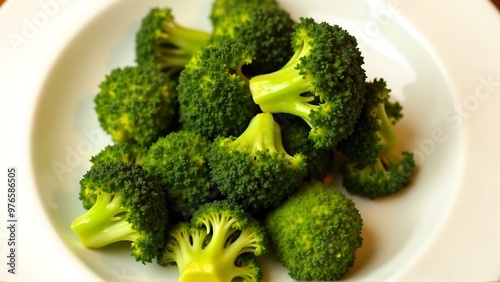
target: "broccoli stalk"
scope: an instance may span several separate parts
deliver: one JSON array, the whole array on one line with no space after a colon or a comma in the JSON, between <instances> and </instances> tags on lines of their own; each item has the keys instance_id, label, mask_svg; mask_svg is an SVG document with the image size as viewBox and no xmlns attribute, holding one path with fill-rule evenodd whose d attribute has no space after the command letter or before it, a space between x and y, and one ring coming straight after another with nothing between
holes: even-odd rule
<instances>
[{"instance_id":1,"label":"broccoli stalk","mask_svg":"<svg viewBox=\"0 0 500 282\"><path fill-rule=\"evenodd\" d=\"M179 73L189 61L194 53L195 53L209 42L211 34L204 31L180 25L175 19L170 8L153 8L143 19L139 30L136 35L136 60L139 65L148 64L153 64L160 70L170 74Z\"/></svg>"},{"instance_id":2,"label":"broccoli stalk","mask_svg":"<svg viewBox=\"0 0 500 282\"><path fill-rule=\"evenodd\" d=\"M190 224L183 222L179 223L170 233L170 238L166 246L164 253L160 256L158 261L160 265L177 264L180 274L179 281L233 281L237 278L247 279L251 281L258 281L261 275L259 266L242 255L249 254L258 256L266 252L266 242L263 230L256 221L237 206L226 201L216 201L203 206L194 214Z\"/></svg>"},{"instance_id":3,"label":"broccoli stalk","mask_svg":"<svg viewBox=\"0 0 500 282\"><path fill-rule=\"evenodd\" d=\"M82 245L88 248L98 248L120 241L134 241L139 238L137 231L132 228L129 222L127 222L125 215L127 211L125 207L121 205L122 197L120 192L112 194L102 193L97 195L94 205L85 213L76 218L72 225L73 230L77 233L81 241Z\"/></svg>"},{"instance_id":4,"label":"broccoli stalk","mask_svg":"<svg viewBox=\"0 0 500 282\"><path fill-rule=\"evenodd\" d=\"M271 208L276 206L299 186L307 172L306 158L300 153L291 156L284 149L279 126L274 120L273 115L269 113L260 113L253 118L244 132L238 137L218 137L213 142L209 158L209 163L212 170L212 175L222 195L252 212Z\"/></svg>"},{"instance_id":5,"label":"broccoli stalk","mask_svg":"<svg viewBox=\"0 0 500 282\"><path fill-rule=\"evenodd\" d=\"M95 202L91 208L72 221L71 228L78 236L83 246L90 248L99 248L120 241L130 241L132 248L131 255L144 263L151 262L153 258L157 257L165 241L165 233L168 216L165 194L162 188L151 175L149 175L139 164L116 162L110 162L104 164L93 166L83 177L80 182L81 189L96 196Z\"/></svg>"},{"instance_id":6,"label":"broccoli stalk","mask_svg":"<svg viewBox=\"0 0 500 282\"><path fill-rule=\"evenodd\" d=\"M360 113L364 100L364 83L366 75L362 66L364 62L354 37L337 25L333 26L325 22L317 23L311 18L301 18L299 22L294 25L294 30L292 34L292 46L295 53L284 67L274 72L255 76L249 80L249 86L254 102L259 105L263 112L292 114L301 118L311 127L309 138L314 141L316 148L330 149L353 132L355 123Z\"/></svg>"}]
</instances>

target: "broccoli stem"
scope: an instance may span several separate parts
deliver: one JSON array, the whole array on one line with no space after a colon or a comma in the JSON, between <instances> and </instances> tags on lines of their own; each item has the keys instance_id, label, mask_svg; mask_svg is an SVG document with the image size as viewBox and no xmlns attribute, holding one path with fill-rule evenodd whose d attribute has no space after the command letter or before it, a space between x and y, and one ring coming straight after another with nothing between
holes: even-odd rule
<instances>
[{"instance_id":1,"label":"broccoli stem","mask_svg":"<svg viewBox=\"0 0 500 282\"><path fill-rule=\"evenodd\" d=\"M379 143L383 147L383 151L390 151L394 149L397 145L399 141L398 135L396 132L393 124L389 118L386 112L384 103L379 103L376 109L375 109L379 118L380 118L381 126L380 131L379 129L378 134L381 139Z\"/></svg>"},{"instance_id":2,"label":"broccoli stem","mask_svg":"<svg viewBox=\"0 0 500 282\"><path fill-rule=\"evenodd\" d=\"M249 80L249 86L254 102L259 105L263 112L274 113L289 113L300 117L306 121L311 126L309 117L310 111L319 107L310 103L315 99L311 96L302 96L301 94L309 92L312 87L310 81L300 74L296 68L296 64L290 63L286 66L276 72L260 75L253 77Z\"/></svg>"},{"instance_id":3,"label":"broccoli stem","mask_svg":"<svg viewBox=\"0 0 500 282\"><path fill-rule=\"evenodd\" d=\"M237 147L241 150L246 150L252 155L256 155L256 152L259 151L268 149L271 151L276 151L275 142L275 129L276 131L275 122L273 116L269 113L262 113L256 115L250 122L247 128L240 136L230 143L230 149Z\"/></svg>"},{"instance_id":4,"label":"broccoli stem","mask_svg":"<svg viewBox=\"0 0 500 282\"><path fill-rule=\"evenodd\" d=\"M120 193L111 194L107 193L102 193L97 196L95 204L87 211L74 220L71 227L79 237L83 245L88 248L99 248L114 242L123 241L134 241L137 237L136 232L132 229L130 224L126 220L126 210L122 207L121 202L122 198Z\"/></svg>"},{"instance_id":5,"label":"broccoli stem","mask_svg":"<svg viewBox=\"0 0 500 282\"><path fill-rule=\"evenodd\" d=\"M184 27L174 22L171 21L163 23L162 27L166 34L164 42L166 44L170 44L179 48L183 50L186 55L193 54L199 50L203 46L207 44L210 39L211 35L204 31Z\"/></svg>"}]
</instances>

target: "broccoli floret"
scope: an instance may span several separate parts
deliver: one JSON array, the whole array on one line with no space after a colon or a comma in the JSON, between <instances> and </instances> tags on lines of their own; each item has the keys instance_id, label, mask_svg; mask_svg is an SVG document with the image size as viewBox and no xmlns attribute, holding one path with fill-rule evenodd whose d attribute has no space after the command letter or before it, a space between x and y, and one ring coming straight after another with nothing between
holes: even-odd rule
<instances>
[{"instance_id":1,"label":"broccoli floret","mask_svg":"<svg viewBox=\"0 0 500 282\"><path fill-rule=\"evenodd\" d=\"M352 135L338 144L337 149L347 157L347 161L341 166L341 173L343 177L343 184L348 191L370 198L375 198L395 193L409 184L414 171L415 163L411 152L399 153L395 150L400 141L393 125L402 117L402 107L398 102L393 103L389 101L391 90L387 88L386 81L382 79L375 79L366 83L366 101L359 119Z\"/></svg>"},{"instance_id":2,"label":"broccoli floret","mask_svg":"<svg viewBox=\"0 0 500 282\"><path fill-rule=\"evenodd\" d=\"M150 262L157 257L165 242L165 229L168 218L165 194L159 183L138 164L118 162L112 162L92 167L81 179L80 184L88 193L96 194L96 200L93 206L75 219L71 224L71 228L78 236L83 246L90 248L99 248L120 241L130 241L132 248L131 255L135 257L136 261Z\"/></svg>"},{"instance_id":3,"label":"broccoli floret","mask_svg":"<svg viewBox=\"0 0 500 282\"><path fill-rule=\"evenodd\" d=\"M182 130L177 132L173 132L166 136L159 139L151 145L144 160L143 166L148 172L156 177L164 188L166 192L168 205L171 212L171 217L177 216L179 220L189 219L192 215L202 204L212 201L219 195L218 190L211 179L208 161L208 156L211 142L197 133Z\"/></svg>"},{"instance_id":4,"label":"broccoli floret","mask_svg":"<svg viewBox=\"0 0 500 282\"><path fill-rule=\"evenodd\" d=\"M299 153L292 156L287 153L283 147L279 125L274 120L272 114L266 113L260 113L253 118L244 132L239 137L219 137L214 140L209 157L209 161L212 172L212 176L222 194L230 200L239 204L253 213L277 206L290 194L298 188L306 174L307 166L305 157Z\"/></svg>"},{"instance_id":5,"label":"broccoli floret","mask_svg":"<svg viewBox=\"0 0 500 282\"><path fill-rule=\"evenodd\" d=\"M353 201L333 187L318 181L305 182L298 192L293 195L285 202L269 213L265 219L265 228L269 241L270 250L281 264L288 269L291 278L301 281L334 281L343 277L354 263L356 251L362 246L363 240L361 236L363 221L361 216Z\"/></svg>"},{"instance_id":6,"label":"broccoli floret","mask_svg":"<svg viewBox=\"0 0 500 282\"><path fill-rule=\"evenodd\" d=\"M93 166L111 162L122 162L131 163L142 164L143 160L147 153L148 149L147 147L138 146L137 144L125 143L117 143L108 145L97 154L92 156L90 160Z\"/></svg>"},{"instance_id":7,"label":"broccoli floret","mask_svg":"<svg viewBox=\"0 0 500 282\"><path fill-rule=\"evenodd\" d=\"M176 264L180 274L179 281L261 281L260 267L254 258L263 254L267 251L267 242L263 229L258 222L239 207L227 201L216 201L200 207L193 216L190 223L181 222L170 232L164 251L158 258L158 264L165 265Z\"/></svg>"},{"instance_id":8,"label":"broccoli floret","mask_svg":"<svg viewBox=\"0 0 500 282\"><path fill-rule=\"evenodd\" d=\"M294 25L294 31L292 35L292 46L295 52L293 56L283 68L275 72L252 77L249 81L249 85L254 101L259 105L263 112L292 114L302 118L311 127L309 136L317 148L330 149L339 141L350 135L354 129L354 125L360 113L363 103L365 72L362 66L364 62L355 37L337 25L331 25L325 22L319 23L310 18L300 18L299 22Z\"/></svg>"},{"instance_id":9,"label":"broccoli floret","mask_svg":"<svg viewBox=\"0 0 500 282\"><path fill-rule=\"evenodd\" d=\"M333 168L334 157L335 155L333 150L327 149L319 149L314 146L314 142L307 137L310 129L308 125L301 119L295 116L280 116L284 121L280 122L284 149L292 155L297 153L301 153L307 158L307 171L306 180L311 180L313 179L322 181Z\"/></svg>"},{"instance_id":10,"label":"broccoli floret","mask_svg":"<svg viewBox=\"0 0 500 282\"><path fill-rule=\"evenodd\" d=\"M151 9L147 15L142 20L141 25L136 34L136 62L140 65L151 65L164 72L169 76L173 77L180 72L189 61L194 53L195 53L209 42L211 34L207 32L193 28L180 25L175 19L171 8L160 8L156 7Z\"/></svg>"},{"instance_id":11,"label":"broccoli floret","mask_svg":"<svg viewBox=\"0 0 500 282\"><path fill-rule=\"evenodd\" d=\"M218 22L213 28L212 37L212 43L229 38L251 46L256 50L255 57L251 64L243 68L246 75L251 76L272 72L277 70L284 66L294 53L290 44L290 37L293 30L294 22L288 12L275 5L262 5L240 4L229 10Z\"/></svg>"},{"instance_id":12,"label":"broccoli floret","mask_svg":"<svg viewBox=\"0 0 500 282\"><path fill-rule=\"evenodd\" d=\"M254 55L253 49L238 42L224 41L205 47L192 58L180 75L178 88L180 108L180 118L185 129L196 132L212 140L219 135L226 136L241 134L252 117L260 111L253 101L244 76L241 69L242 66L251 62Z\"/></svg>"},{"instance_id":13,"label":"broccoli floret","mask_svg":"<svg viewBox=\"0 0 500 282\"><path fill-rule=\"evenodd\" d=\"M108 145L97 154L92 156L90 160L93 166L98 166L102 164L113 162L123 162L130 163L141 164L143 159L147 152L147 148L139 146L135 144L127 143L118 143L114 144ZM84 208L88 210L94 205L97 197L93 190L88 191L85 187L82 186L79 194L79 198L82 202Z\"/></svg>"},{"instance_id":14,"label":"broccoli floret","mask_svg":"<svg viewBox=\"0 0 500 282\"><path fill-rule=\"evenodd\" d=\"M229 13L234 9L241 5L245 5L249 4L257 6L270 5L274 6L278 6L277 0L215 0L212 5L210 16L209 16L213 26L217 26L222 19Z\"/></svg>"},{"instance_id":15,"label":"broccoli floret","mask_svg":"<svg viewBox=\"0 0 500 282\"><path fill-rule=\"evenodd\" d=\"M100 91L94 98L95 108L100 125L112 138L116 143L123 142L136 143L141 146L147 146L171 130L171 126L174 122L177 110L177 99L176 82L170 79L155 69L147 67L130 66L126 67L113 69L99 85Z\"/></svg>"}]
</instances>

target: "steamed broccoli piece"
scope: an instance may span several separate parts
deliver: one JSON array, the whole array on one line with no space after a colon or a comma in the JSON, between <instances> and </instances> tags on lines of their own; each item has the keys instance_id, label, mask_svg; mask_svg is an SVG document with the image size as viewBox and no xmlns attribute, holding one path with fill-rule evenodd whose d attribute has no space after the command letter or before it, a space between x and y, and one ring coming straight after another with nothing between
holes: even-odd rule
<instances>
[{"instance_id":1,"label":"steamed broccoli piece","mask_svg":"<svg viewBox=\"0 0 500 282\"><path fill-rule=\"evenodd\" d=\"M102 164L113 162L123 162L130 163L141 164L143 159L147 152L147 148L139 146L135 144L127 143L115 143L117 144L108 145L97 154L91 157L90 162L91 160L92 166L96 167ZM84 208L88 210L94 205L96 200L97 196L93 191L87 191L85 186L80 188L79 198L82 202Z\"/></svg>"},{"instance_id":2,"label":"steamed broccoli piece","mask_svg":"<svg viewBox=\"0 0 500 282\"><path fill-rule=\"evenodd\" d=\"M393 103L389 101L390 91L386 85L386 81L382 79L376 79L366 83L366 101L354 132L351 136L339 143L337 149L347 157L347 161L340 167L343 178L343 184L348 191L370 198L374 198L392 194L407 186L410 182L415 165L412 153L408 152L399 153L395 150L400 141L393 125L402 117L402 106L397 102Z\"/></svg>"},{"instance_id":3,"label":"steamed broccoli piece","mask_svg":"<svg viewBox=\"0 0 500 282\"><path fill-rule=\"evenodd\" d=\"M164 188L166 192L168 205L171 212L171 217L177 216L179 220L189 219L192 215L202 204L214 200L219 194L215 185L211 179L208 161L208 156L211 142L197 133L182 130L177 132L173 132L166 136L159 139L151 145L144 160L143 166L148 172L156 177Z\"/></svg>"},{"instance_id":4,"label":"steamed broccoli piece","mask_svg":"<svg viewBox=\"0 0 500 282\"><path fill-rule=\"evenodd\" d=\"M238 206L226 201L216 201L205 205L195 212L190 223L180 222L170 231L164 251L158 258L158 263L164 266L176 263L180 274L179 281L261 281L261 271L255 257L264 254L267 249L267 243L264 231L259 223Z\"/></svg>"},{"instance_id":5,"label":"steamed broccoli piece","mask_svg":"<svg viewBox=\"0 0 500 282\"><path fill-rule=\"evenodd\" d=\"M253 101L246 83L247 78L241 71L242 66L251 62L254 55L253 49L240 43L231 41L224 41L203 48L195 55L180 74L178 87L180 108L180 119L185 129L198 133L211 140L220 135L224 136L237 135L241 134L252 117L260 111Z\"/></svg>"},{"instance_id":6,"label":"steamed broccoli piece","mask_svg":"<svg viewBox=\"0 0 500 282\"><path fill-rule=\"evenodd\" d=\"M211 11L209 16L213 26L217 26L222 19L229 13L234 9L241 5L247 5L249 4L257 6L269 5L272 6L278 6L277 0L215 0L212 5Z\"/></svg>"},{"instance_id":7,"label":"steamed broccoli piece","mask_svg":"<svg viewBox=\"0 0 500 282\"><path fill-rule=\"evenodd\" d=\"M240 4L229 10L214 26L212 34L212 42L229 38L251 46L256 50L254 61L243 69L247 76L252 76L272 72L277 70L284 66L294 53L290 44L290 37L293 30L294 22L288 12L275 5L270 5Z\"/></svg>"},{"instance_id":8,"label":"steamed broccoli piece","mask_svg":"<svg viewBox=\"0 0 500 282\"><path fill-rule=\"evenodd\" d=\"M272 114L266 113L260 113L253 118L244 132L239 137L219 137L214 140L209 157L209 161L212 172L212 176L222 195L253 213L277 206L290 194L298 188L306 174L307 166L305 157L299 153L292 156L287 153L283 147L279 125L274 120Z\"/></svg>"},{"instance_id":9,"label":"steamed broccoli piece","mask_svg":"<svg viewBox=\"0 0 500 282\"><path fill-rule=\"evenodd\" d=\"M111 162L122 162L131 163L142 164L143 160L147 153L148 149L147 147L143 147L136 144L126 143L117 143L108 145L97 154L92 156L90 160L93 166Z\"/></svg>"},{"instance_id":10,"label":"steamed broccoli piece","mask_svg":"<svg viewBox=\"0 0 500 282\"><path fill-rule=\"evenodd\" d=\"M147 67L130 66L122 68L114 68L99 85L100 91L94 98L95 108L101 127L110 134L114 142L128 142L135 143L141 146L148 146L158 138L170 131L176 117L177 109L177 99L176 82L171 80L155 69Z\"/></svg>"},{"instance_id":11,"label":"steamed broccoli piece","mask_svg":"<svg viewBox=\"0 0 500 282\"><path fill-rule=\"evenodd\" d=\"M314 142L307 137L310 129L308 125L300 118L293 116L282 116L284 121L281 124L281 129L284 149L292 155L298 153L303 154L307 160L307 172L306 179L313 179L322 181L333 168L334 154L334 150L324 149L319 149L314 146Z\"/></svg>"},{"instance_id":12,"label":"steamed broccoli piece","mask_svg":"<svg viewBox=\"0 0 500 282\"><path fill-rule=\"evenodd\" d=\"M189 61L194 53L195 53L209 42L211 34L205 31L180 25L175 19L171 7L160 8L156 7L151 9L147 15L142 20L141 25L136 34L136 62L140 65L151 65L173 77L180 72Z\"/></svg>"},{"instance_id":13,"label":"steamed broccoli piece","mask_svg":"<svg viewBox=\"0 0 500 282\"><path fill-rule=\"evenodd\" d=\"M314 141L315 147L325 149L330 149L353 132L355 123L360 113L364 100L364 83L366 76L363 67L364 60L359 50L355 37L337 25L331 25L325 22L317 23L312 18L301 18L299 22L294 25L294 31L292 35L292 47L295 52L293 56L283 68L275 72L252 77L249 81L249 85L254 101L259 105L263 112L278 113L286 113L298 116L308 123L310 127L309 138Z\"/></svg>"},{"instance_id":14,"label":"steamed broccoli piece","mask_svg":"<svg viewBox=\"0 0 500 282\"><path fill-rule=\"evenodd\" d=\"M265 229L269 240L270 250L281 264L288 269L291 278L301 281L335 281L343 277L354 263L356 251L362 246L363 240L361 236L363 221L361 216L353 201L331 186L326 185L318 181L311 181L303 184L299 191L292 196L285 202L267 215L265 219Z\"/></svg>"},{"instance_id":15,"label":"steamed broccoli piece","mask_svg":"<svg viewBox=\"0 0 500 282\"><path fill-rule=\"evenodd\" d=\"M154 178L150 175L138 164L115 162L93 166L83 177L80 182L81 187L89 194L96 194L96 200L93 206L75 219L71 224L71 228L78 236L83 246L90 248L99 248L120 241L130 241L132 249L131 254L137 261L150 262L158 255L165 243L165 229L168 218L165 195L163 189Z\"/></svg>"}]
</instances>

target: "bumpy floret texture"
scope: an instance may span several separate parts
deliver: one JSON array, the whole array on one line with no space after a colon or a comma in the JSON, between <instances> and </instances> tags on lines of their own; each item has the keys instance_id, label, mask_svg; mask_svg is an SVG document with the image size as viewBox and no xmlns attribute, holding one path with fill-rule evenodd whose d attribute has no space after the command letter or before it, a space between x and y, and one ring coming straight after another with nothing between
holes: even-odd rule
<instances>
[{"instance_id":1,"label":"bumpy floret texture","mask_svg":"<svg viewBox=\"0 0 500 282\"><path fill-rule=\"evenodd\" d=\"M173 10L169 7L160 8L156 7L150 10L147 15L143 18L139 29L136 34L135 50L136 54L136 62L140 65L145 65L154 67L168 75L170 77L175 78L185 65L199 49L208 44L211 34L205 31L180 25L174 17Z\"/></svg>"},{"instance_id":2,"label":"bumpy floret texture","mask_svg":"<svg viewBox=\"0 0 500 282\"><path fill-rule=\"evenodd\" d=\"M214 27L211 41L216 43L218 41L230 39L238 41L246 45L251 45L256 52L254 60L249 65L244 67L244 71L247 76L252 76L272 72L277 70L284 66L287 61L292 57L293 51L290 44L290 36L293 30L293 24L295 23L288 12L275 5L240 4L226 12Z\"/></svg>"},{"instance_id":3,"label":"bumpy floret texture","mask_svg":"<svg viewBox=\"0 0 500 282\"><path fill-rule=\"evenodd\" d=\"M96 201L92 207L73 221L71 227L79 237L84 246L90 248L99 248L120 241L130 241L132 248L131 254L137 261L150 262L157 256L164 244L166 227L168 219L168 213L166 209L165 193L154 177L149 174L138 164L115 162L93 166L83 177L80 182L81 189L86 194L96 194Z\"/></svg>"},{"instance_id":4,"label":"bumpy floret texture","mask_svg":"<svg viewBox=\"0 0 500 282\"><path fill-rule=\"evenodd\" d=\"M219 194L217 189L211 178L209 169L208 158L211 142L199 134L190 131L182 130L177 132L173 132L168 135L157 140L150 148L144 160L143 166L146 170L157 178L165 189L167 196L168 205L172 215L177 215L182 219L186 220L203 204L214 200Z\"/></svg>"},{"instance_id":5,"label":"bumpy floret texture","mask_svg":"<svg viewBox=\"0 0 500 282\"><path fill-rule=\"evenodd\" d=\"M236 8L241 5L245 5L264 6L262 5L280 6L276 0L214 0L210 13L209 17L213 26L217 26L220 20L226 17L226 15Z\"/></svg>"},{"instance_id":6,"label":"bumpy floret texture","mask_svg":"<svg viewBox=\"0 0 500 282\"><path fill-rule=\"evenodd\" d=\"M288 270L291 277L296 280L303 281L334 281L343 277L348 270L354 263L356 250L361 247L363 242L361 235L363 221L353 201L337 190L333 186L329 186L317 181L304 183L301 189L284 203L269 213L265 221L265 227L270 243L270 250L276 257Z\"/></svg>"},{"instance_id":7,"label":"bumpy floret texture","mask_svg":"<svg viewBox=\"0 0 500 282\"><path fill-rule=\"evenodd\" d=\"M298 116L305 120L311 128L309 136L317 148L330 149L353 132L355 123L360 113L364 100L364 83L366 76L363 67L364 60L358 48L356 38L337 25L331 25L325 22L317 23L311 18L301 18L299 22L294 25L294 31L292 35L292 46L295 52L289 62L281 69L272 73L254 76L249 80L249 85L254 101L259 105L263 112L280 113L286 113Z\"/></svg>"},{"instance_id":8,"label":"bumpy floret texture","mask_svg":"<svg viewBox=\"0 0 500 282\"><path fill-rule=\"evenodd\" d=\"M219 137L214 140L209 157L209 160L213 178L222 194L230 200L253 212L261 211L278 205L299 186L305 176L307 169L305 157L299 153L292 156L285 151L282 143L280 130L272 115L267 113L261 113L254 117L245 131L239 137Z\"/></svg>"},{"instance_id":9,"label":"bumpy floret texture","mask_svg":"<svg viewBox=\"0 0 500 282\"><path fill-rule=\"evenodd\" d=\"M169 79L155 69L147 67L130 66L122 68L115 68L111 72L99 86L100 90L94 98L95 108L101 127L110 134L114 142L127 142L136 143L142 146L148 146L158 138L169 132L177 111L177 101L176 82Z\"/></svg>"},{"instance_id":10,"label":"bumpy floret texture","mask_svg":"<svg viewBox=\"0 0 500 282\"><path fill-rule=\"evenodd\" d=\"M211 140L218 136L228 136L241 134L253 116L259 111L258 106L253 103L251 95L245 81L245 77L241 70L242 65L250 63L254 55L254 51L249 47L237 42L225 41L214 45L207 46L195 55L180 74L178 87L180 108L180 118L184 128L198 133Z\"/></svg>"}]
</instances>

